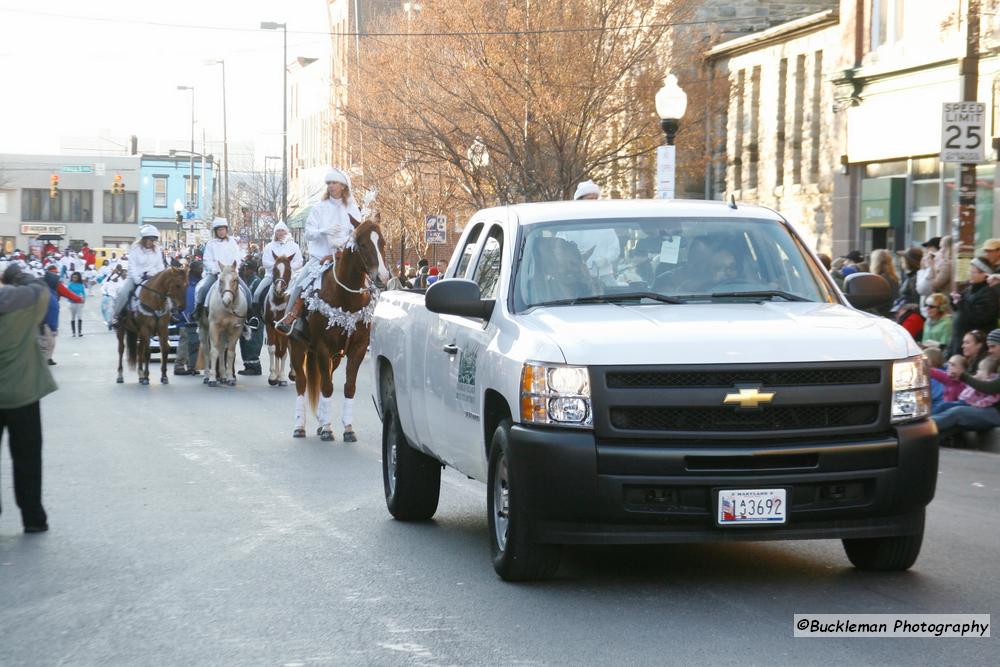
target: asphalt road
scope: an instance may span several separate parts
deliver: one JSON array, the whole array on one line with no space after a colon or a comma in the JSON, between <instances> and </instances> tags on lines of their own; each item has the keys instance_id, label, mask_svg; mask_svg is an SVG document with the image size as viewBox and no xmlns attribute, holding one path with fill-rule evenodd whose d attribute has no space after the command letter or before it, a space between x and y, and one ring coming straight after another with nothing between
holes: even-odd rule
<instances>
[{"instance_id":1,"label":"asphalt road","mask_svg":"<svg viewBox=\"0 0 1000 667\"><path fill-rule=\"evenodd\" d=\"M209 389L197 378L171 378L170 386L139 387L130 372L125 385L115 385L114 338L100 329L95 302L88 305L87 335L79 340L63 334L56 349L58 392L42 401L45 430L45 500L52 530L44 535L23 536L10 485L10 460L4 446L0 490L5 511L0 519L0 665L364 664L996 664L996 639L793 639L793 613L997 613L1000 592L995 560L1000 552L1000 458L990 453L943 450L937 498L930 508L924 550L914 570L896 575L860 573L850 567L838 541L816 542L568 549L555 581L516 586L499 581L490 567L484 487L448 470L443 477L441 506L433 522L405 525L388 517L382 495L379 424L369 398L370 368L364 365L355 413L357 444L292 439L294 389L269 388L264 377L242 380L236 388Z\"/></svg>"}]
</instances>

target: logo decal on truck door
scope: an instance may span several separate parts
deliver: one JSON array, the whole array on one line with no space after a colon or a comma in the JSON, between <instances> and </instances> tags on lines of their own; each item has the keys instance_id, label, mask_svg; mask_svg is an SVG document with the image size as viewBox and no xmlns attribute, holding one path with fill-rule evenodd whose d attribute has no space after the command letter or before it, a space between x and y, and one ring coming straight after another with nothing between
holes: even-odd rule
<instances>
[{"instance_id":1,"label":"logo decal on truck door","mask_svg":"<svg viewBox=\"0 0 1000 667\"><path fill-rule=\"evenodd\" d=\"M457 387L456 396L459 403L466 404L467 408L465 413L467 417L476 418L473 412L476 401L476 392L475 388L476 378L477 359L479 350L479 346L472 346L461 351L457 376Z\"/></svg>"}]
</instances>

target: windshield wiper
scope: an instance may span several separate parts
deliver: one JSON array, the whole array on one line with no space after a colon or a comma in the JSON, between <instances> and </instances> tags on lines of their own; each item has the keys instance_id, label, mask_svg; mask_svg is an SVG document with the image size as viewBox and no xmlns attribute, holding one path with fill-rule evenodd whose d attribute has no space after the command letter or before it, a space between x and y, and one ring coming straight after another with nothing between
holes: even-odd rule
<instances>
[{"instance_id":1,"label":"windshield wiper","mask_svg":"<svg viewBox=\"0 0 1000 667\"><path fill-rule=\"evenodd\" d=\"M686 302L683 299L654 292L630 292L618 294L592 295L532 304L528 307L542 306L565 305L571 305L589 303L610 303L621 300L646 299L654 300L662 303L673 304L681 304Z\"/></svg>"},{"instance_id":2,"label":"windshield wiper","mask_svg":"<svg viewBox=\"0 0 1000 667\"><path fill-rule=\"evenodd\" d=\"M769 298L782 298L788 301L803 302L808 302L811 300L796 294L779 290L760 290L762 291L728 292L717 292L707 295L712 298L732 298L743 297L760 299Z\"/></svg>"}]
</instances>

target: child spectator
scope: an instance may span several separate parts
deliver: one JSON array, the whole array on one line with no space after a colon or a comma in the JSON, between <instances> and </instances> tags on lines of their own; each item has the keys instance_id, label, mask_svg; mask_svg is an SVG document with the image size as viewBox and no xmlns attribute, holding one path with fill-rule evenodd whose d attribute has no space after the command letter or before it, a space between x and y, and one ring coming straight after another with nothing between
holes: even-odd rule
<instances>
[{"instance_id":1,"label":"child spectator","mask_svg":"<svg viewBox=\"0 0 1000 667\"><path fill-rule=\"evenodd\" d=\"M70 277L70 281L68 285L69 290L79 297L81 301L70 303L71 322L72 330L72 337L82 337L82 312L87 295L86 287L80 272L73 272Z\"/></svg>"}]
</instances>

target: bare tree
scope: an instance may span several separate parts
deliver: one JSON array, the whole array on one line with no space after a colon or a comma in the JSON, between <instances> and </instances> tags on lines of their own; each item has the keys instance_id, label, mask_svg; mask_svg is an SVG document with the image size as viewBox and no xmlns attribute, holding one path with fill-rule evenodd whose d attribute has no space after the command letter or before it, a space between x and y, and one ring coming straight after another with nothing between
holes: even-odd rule
<instances>
[{"instance_id":1,"label":"bare tree","mask_svg":"<svg viewBox=\"0 0 1000 667\"><path fill-rule=\"evenodd\" d=\"M633 169L637 160L649 155L662 140L652 100L663 78L662 42L669 25L687 15L693 3L688 0L665 2L661 0L517 0L507 3L468 3L461 0L437 0L408 21L397 17L397 37L368 37L366 53L348 109L349 118L362 126L366 139L365 182L379 187L383 219L396 219L417 237L423 216L447 209L457 215L492 204L569 198L580 179L611 177L614 170Z\"/></svg>"}]
</instances>

